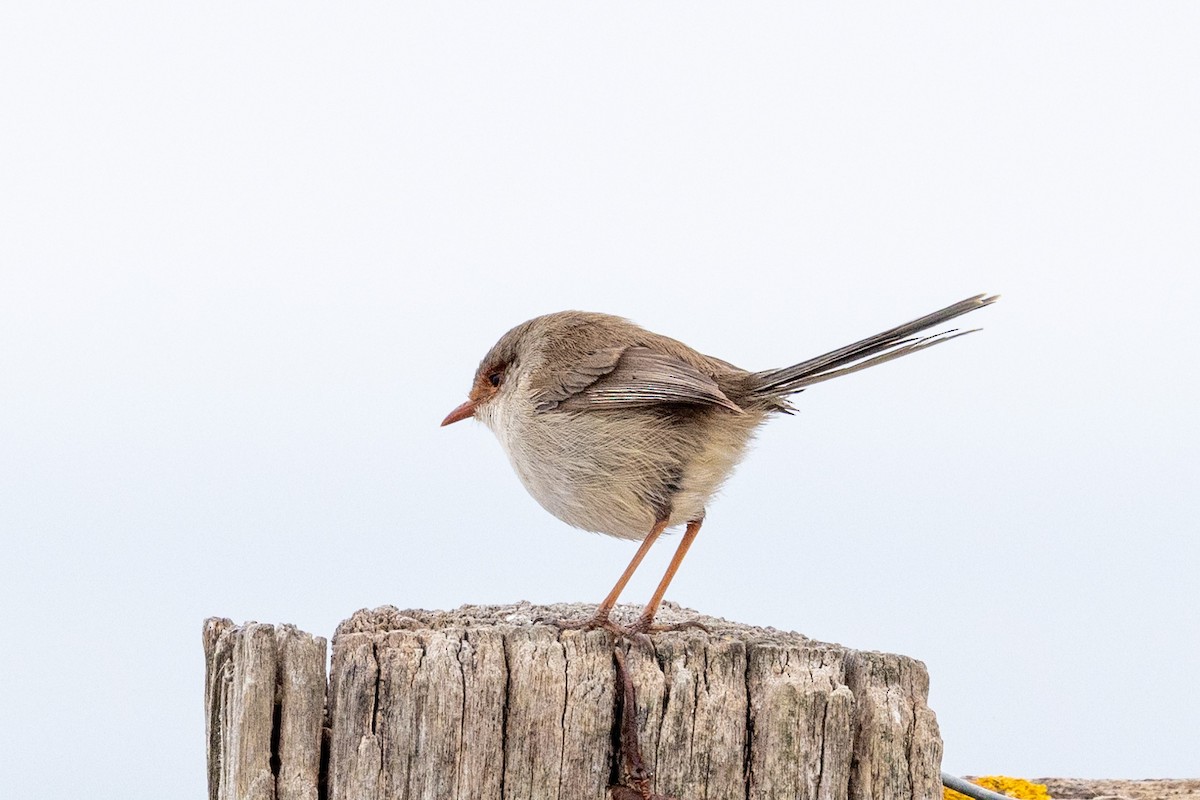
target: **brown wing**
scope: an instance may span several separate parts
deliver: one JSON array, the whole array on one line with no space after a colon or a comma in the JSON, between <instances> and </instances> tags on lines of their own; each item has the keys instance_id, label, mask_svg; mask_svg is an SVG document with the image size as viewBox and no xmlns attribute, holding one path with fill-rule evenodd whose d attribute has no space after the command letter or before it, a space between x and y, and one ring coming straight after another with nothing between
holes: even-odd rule
<instances>
[{"instance_id":1,"label":"brown wing","mask_svg":"<svg viewBox=\"0 0 1200 800\"><path fill-rule=\"evenodd\" d=\"M588 354L572 365L570 369L559 372L553 375L549 386L538 393L535 399L537 411L547 411L558 407L561 403L583 391L614 370L626 347L614 347L596 350Z\"/></svg>"},{"instance_id":2,"label":"brown wing","mask_svg":"<svg viewBox=\"0 0 1200 800\"><path fill-rule=\"evenodd\" d=\"M552 387L538 394L537 409L542 412L555 409L576 411L627 408L669 403L721 406L741 414L743 410L728 398L713 379L681 360L646 347L633 346L625 348L611 348L591 353L557 379Z\"/></svg>"}]
</instances>

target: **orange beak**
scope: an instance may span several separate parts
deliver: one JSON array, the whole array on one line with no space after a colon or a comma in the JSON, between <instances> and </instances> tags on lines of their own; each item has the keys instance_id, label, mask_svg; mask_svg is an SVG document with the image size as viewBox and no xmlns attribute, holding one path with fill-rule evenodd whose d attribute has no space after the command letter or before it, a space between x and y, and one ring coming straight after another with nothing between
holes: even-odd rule
<instances>
[{"instance_id":1,"label":"orange beak","mask_svg":"<svg viewBox=\"0 0 1200 800\"><path fill-rule=\"evenodd\" d=\"M455 408L442 422L440 426L445 426L474 416L476 409L476 403L472 400L468 400Z\"/></svg>"}]
</instances>

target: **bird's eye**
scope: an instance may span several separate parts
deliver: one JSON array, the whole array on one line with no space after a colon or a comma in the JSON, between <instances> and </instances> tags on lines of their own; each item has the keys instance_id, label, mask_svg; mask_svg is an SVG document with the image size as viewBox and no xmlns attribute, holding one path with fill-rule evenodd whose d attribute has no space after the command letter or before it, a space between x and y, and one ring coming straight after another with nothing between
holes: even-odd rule
<instances>
[{"instance_id":1,"label":"bird's eye","mask_svg":"<svg viewBox=\"0 0 1200 800\"><path fill-rule=\"evenodd\" d=\"M491 386L498 388L502 381L503 377L503 372L498 370L491 373L486 377Z\"/></svg>"}]
</instances>

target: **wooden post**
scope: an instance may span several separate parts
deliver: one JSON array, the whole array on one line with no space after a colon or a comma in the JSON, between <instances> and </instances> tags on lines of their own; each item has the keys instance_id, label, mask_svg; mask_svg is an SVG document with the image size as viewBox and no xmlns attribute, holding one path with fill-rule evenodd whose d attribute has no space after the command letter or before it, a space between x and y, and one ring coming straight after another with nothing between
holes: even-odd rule
<instances>
[{"instance_id":1,"label":"wooden post","mask_svg":"<svg viewBox=\"0 0 1200 800\"><path fill-rule=\"evenodd\" d=\"M203 638L206 661L205 693L209 799L221 800L317 800L326 690L326 640L299 631L291 625L275 626L251 623L236 628L230 620L211 618L204 625Z\"/></svg>"},{"instance_id":2,"label":"wooden post","mask_svg":"<svg viewBox=\"0 0 1200 800\"><path fill-rule=\"evenodd\" d=\"M708 618L667 605L658 616L662 624L694 618L709 626L620 643L637 695L637 709L622 709L610 635L604 632L563 632L538 620L581 617L593 610L588 606L467 606L448 613L384 608L360 611L338 626L327 687L324 669L325 641L293 629L212 619L204 627L210 800L360 800L543 800L602 800L622 780L618 730L621 713L636 713L639 744L656 793L686 800L797 798L817 800L939 800L941 745L934 714L926 705L928 678L922 663L903 656L857 651L783 632ZM638 608L617 609L632 620Z\"/></svg>"}]
</instances>

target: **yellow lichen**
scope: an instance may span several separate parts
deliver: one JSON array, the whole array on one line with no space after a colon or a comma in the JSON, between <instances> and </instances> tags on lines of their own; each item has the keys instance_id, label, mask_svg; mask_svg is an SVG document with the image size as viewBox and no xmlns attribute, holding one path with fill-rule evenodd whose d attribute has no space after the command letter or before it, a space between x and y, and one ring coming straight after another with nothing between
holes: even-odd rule
<instances>
[{"instance_id":1,"label":"yellow lichen","mask_svg":"<svg viewBox=\"0 0 1200 800\"><path fill-rule=\"evenodd\" d=\"M1002 776L986 776L970 779L971 782L984 788L1021 800L1051 800L1046 786L1021 779ZM968 796L944 787L944 800L971 800Z\"/></svg>"}]
</instances>

